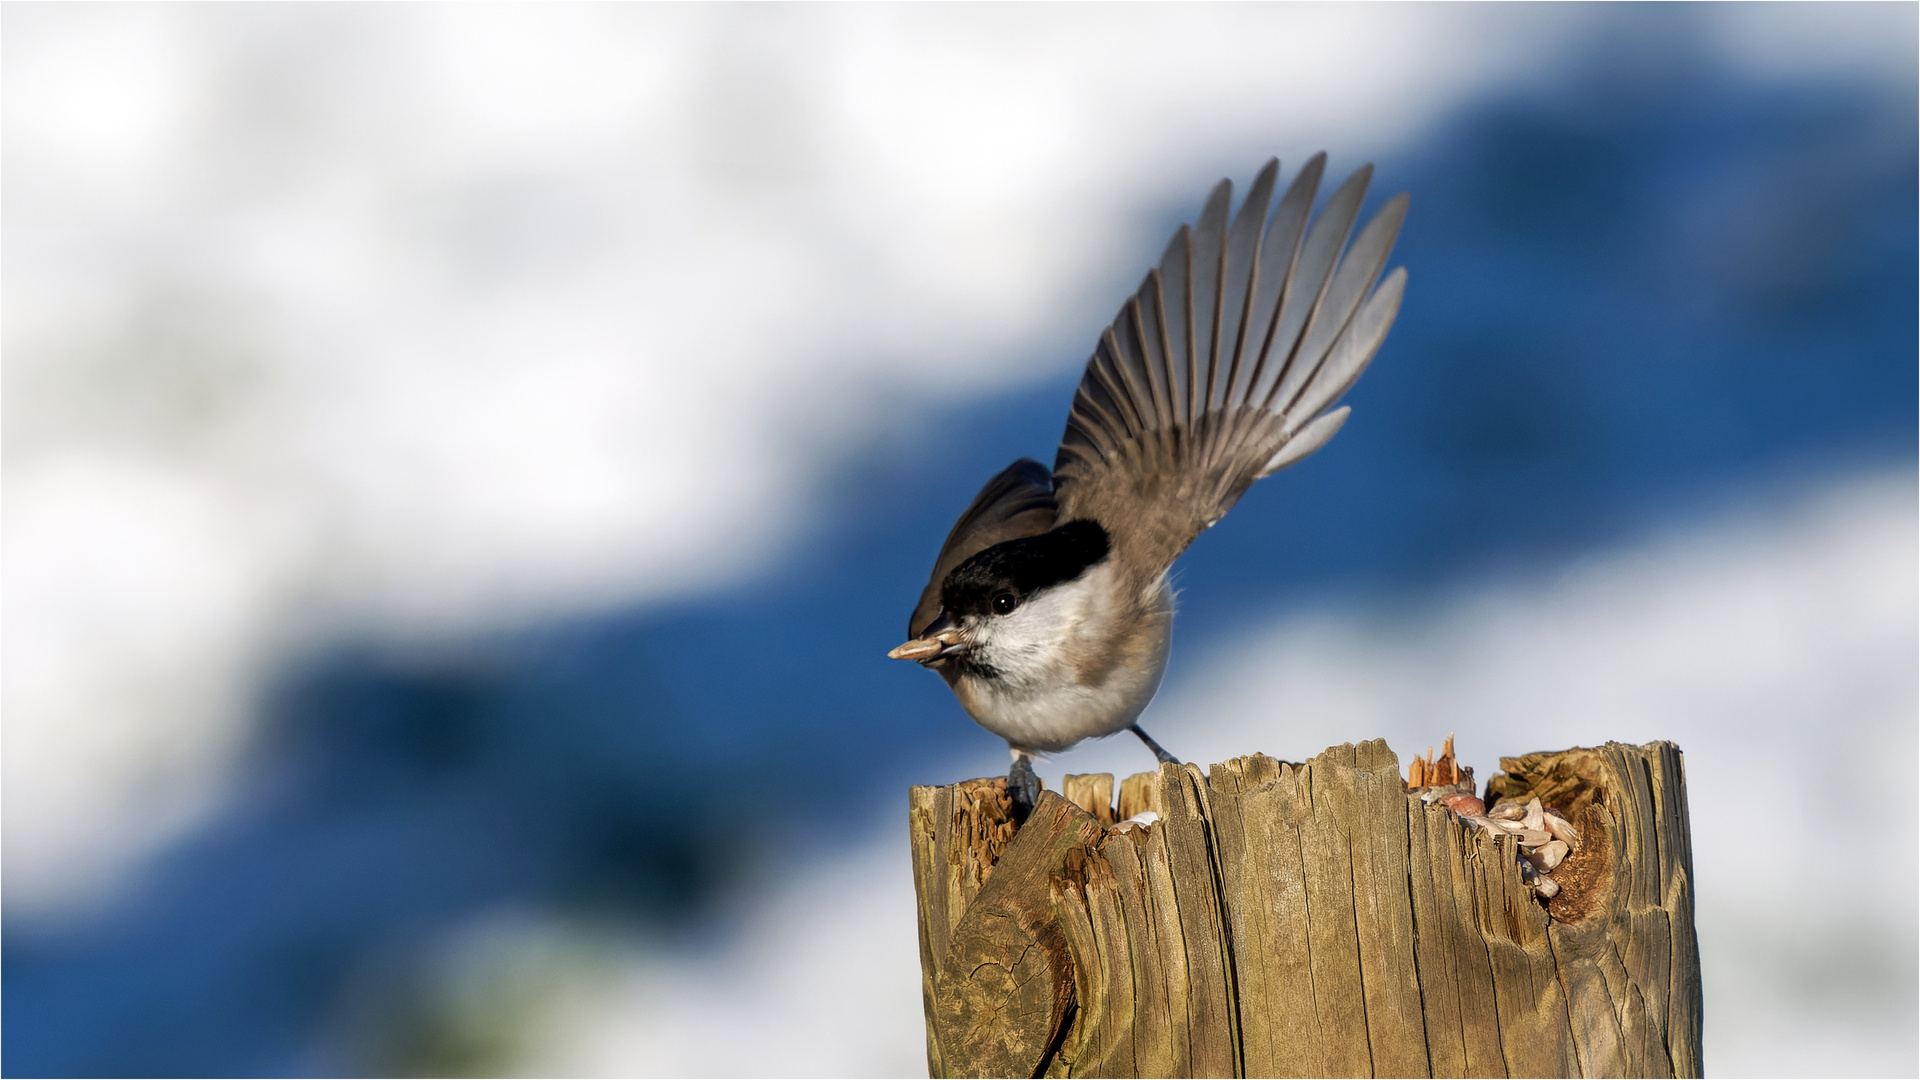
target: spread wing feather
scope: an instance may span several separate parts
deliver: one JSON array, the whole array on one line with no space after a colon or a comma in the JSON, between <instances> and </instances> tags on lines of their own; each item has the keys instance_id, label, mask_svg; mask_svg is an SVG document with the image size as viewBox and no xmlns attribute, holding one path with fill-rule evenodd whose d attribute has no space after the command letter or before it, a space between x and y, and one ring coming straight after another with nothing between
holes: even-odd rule
<instances>
[{"instance_id":1,"label":"spread wing feather","mask_svg":"<svg viewBox=\"0 0 1920 1080\"><path fill-rule=\"evenodd\" d=\"M1220 310L1223 293L1220 269L1225 253L1225 235L1232 191L1230 182L1223 180L1211 192L1192 236L1189 309L1189 320L1193 330L1192 348L1187 357L1185 399L1191 420L1203 409L1211 391L1220 336Z\"/></svg>"},{"instance_id":2,"label":"spread wing feather","mask_svg":"<svg viewBox=\"0 0 1920 1080\"><path fill-rule=\"evenodd\" d=\"M1257 176L1245 202L1235 218L1227 238L1221 275L1223 281L1251 280L1278 168L1277 160L1268 163ZM1208 410L1218 409L1234 399L1242 372L1242 358L1250 352L1247 342L1250 331L1264 334L1265 327L1253 328L1254 297L1250 292L1227 289L1221 291L1220 322L1226 369L1220 380L1217 394L1210 378L1206 400Z\"/></svg>"},{"instance_id":3,"label":"spread wing feather","mask_svg":"<svg viewBox=\"0 0 1920 1080\"><path fill-rule=\"evenodd\" d=\"M1287 411L1289 432L1300 421L1308 421L1317 416L1351 387L1382 343L1400 305L1406 276L1404 269L1396 269L1376 290L1295 402Z\"/></svg>"},{"instance_id":4,"label":"spread wing feather","mask_svg":"<svg viewBox=\"0 0 1920 1080\"><path fill-rule=\"evenodd\" d=\"M1271 345L1278 329L1277 316L1282 299L1282 289L1290 278L1298 256L1314 194L1324 170L1325 154L1314 155L1300 172L1277 208L1263 238L1256 275L1253 310L1259 330L1249 341L1251 367L1250 386L1265 388L1272 385L1266 374L1268 369L1284 363L1284 356L1270 364L1273 351Z\"/></svg>"},{"instance_id":5,"label":"spread wing feather","mask_svg":"<svg viewBox=\"0 0 1920 1080\"><path fill-rule=\"evenodd\" d=\"M1309 228L1309 214L1324 168L1324 154L1309 161L1268 216L1279 163L1262 168L1237 214L1232 214L1231 184L1223 180L1211 193L1195 226L1178 230L1161 259L1099 339L1076 394L1052 473L1059 520L1090 518L1104 525L1149 586L1195 537L1225 514L1253 481L1299 460L1331 439L1348 415L1345 408L1327 412L1362 373L1392 325L1404 288L1405 270L1380 277L1406 211L1406 196L1397 196L1353 236L1372 168L1364 166L1338 188Z\"/></svg>"},{"instance_id":6,"label":"spread wing feather","mask_svg":"<svg viewBox=\"0 0 1920 1080\"><path fill-rule=\"evenodd\" d=\"M1276 368L1274 384L1261 399L1262 408L1271 409L1295 396L1317 356L1302 355L1303 331L1321 304L1337 258L1347 238L1370 177L1371 167L1363 167L1345 181L1329 200L1307 234L1292 274L1283 287L1283 299L1276 316L1274 340Z\"/></svg>"}]
</instances>

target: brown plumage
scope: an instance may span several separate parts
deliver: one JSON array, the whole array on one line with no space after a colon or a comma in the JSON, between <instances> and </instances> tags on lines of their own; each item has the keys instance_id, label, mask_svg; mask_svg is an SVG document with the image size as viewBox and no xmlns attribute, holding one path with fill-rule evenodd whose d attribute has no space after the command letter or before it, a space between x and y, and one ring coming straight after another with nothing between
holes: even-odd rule
<instances>
[{"instance_id":1,"label":"brown plumage","mask_svg":"<svg viewBox=\"0 0 1920 1080\"><path fill-rule=\"evenodd\" d=\"M1363 230L1337 269L1333 262L1347 238L1372 171L1364 166L1336 191L1309 232L1302 229L1326 159L1317 154L1300 173L1267 226L1267 209L1278 165L1269 161L1229 228L1230 182L1216 185L1195 228L1180 228L1160 261L1099 341L1074 399L1053 472L1060 518L1128 523L1115 533L1122 558L1142 587L1165 571L1195 537L1225 515L1252 482L1318 449L1346 418L1344 408L1310 423L1354 382L1382 341L1400 302L1405 271L1397 271L1369 298L1407 208L1404 194L1390 201Z\"/></svg>"},{"instance_id":2,"label":"brown plumage","mask_svg":"<svg viewBox=\"0 0 1920 1080\"><path fill-rule=\"evenodd\" d=\"M1183 227L1096 345L1074 398L1052 472L1024 458L988 482L950 532L909 623L911 640L891 653L940 670L975 720L1010 740L1019 770L1025 752L1057 749L1132 726L1159 683L1173 616L1166 571L1195 537L1224 516L1254 481L1300 460L1329 441L1349 410L1331 408L1371 361L1397 313L1406 277L1402 269L1380 278L1407 207L1404 194L1391 199L1347 244L1372 171L1364 166L1338 188L1308 226L1325 158L1310 159L1269 216L1279 163L1270 160L1230 221L1231 184L1219 182L1193 228Z\"/></svg>"}]
</instances>

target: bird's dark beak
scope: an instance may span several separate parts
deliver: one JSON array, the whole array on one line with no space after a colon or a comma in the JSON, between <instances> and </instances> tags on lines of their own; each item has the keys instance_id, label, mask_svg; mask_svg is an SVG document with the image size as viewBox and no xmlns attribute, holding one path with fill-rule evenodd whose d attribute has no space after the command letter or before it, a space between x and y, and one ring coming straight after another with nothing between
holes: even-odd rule
<instances>
[{"instance_id":1,"label":"bird's dark beak","mask_svg":"<svg viewBox=\"0 0 1920 1080\"><path fill-rule=\"evenodd\" d=\"M923 629L917 637L889 651L888 658L905 659L925 662L965 651L971 645L957 623L943 610L936 619Z\"/></svg>"}]
</instances>

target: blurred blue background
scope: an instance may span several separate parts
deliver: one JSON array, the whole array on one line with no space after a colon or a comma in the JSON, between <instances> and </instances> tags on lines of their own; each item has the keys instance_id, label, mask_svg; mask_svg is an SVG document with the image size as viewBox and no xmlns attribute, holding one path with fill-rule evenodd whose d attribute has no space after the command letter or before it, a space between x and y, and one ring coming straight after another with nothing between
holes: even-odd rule
<instances>
[{"instance_id":1,"label":"blurred blue background","mask_svg":"<svg viewBox=\"0 0 1920 1080\"><path fill-rule=\"evenodd\" d=\"M946 527L983 479L1021 454L1049 460L1086 346L1219 173L1243 185L1270 152L1290 171L1324 142L1336 174L1375 160L1373 203L1409 190L1407 303L1334 444L1254 491L1181 562L1181 632L1150 731L1195 761L1385 735L1403 758L1454 730L1484 779L1500 755L1615 738L1679 740L1693 785L1711 1072L1912 1074L1916 1069L1913 806L1917 179L1913 7L1749 9L773 10L7 10L7 609L5 1071L25 1075L904 1073L921 1069L912 915L898 825L904 787L1001 770L1005 755L923 670L886 661ZM1080 80L1085 50L1169 57L1174 72L1255 64L1266 40L1292 68L1177 87ZM1149 766L1135 746L1063 754L1044 774ZM1818 838L1833 799L1880 824L1838 848ZM117 71L120 98L75 89L74 63Z\"/></svg>"}]
</instances>

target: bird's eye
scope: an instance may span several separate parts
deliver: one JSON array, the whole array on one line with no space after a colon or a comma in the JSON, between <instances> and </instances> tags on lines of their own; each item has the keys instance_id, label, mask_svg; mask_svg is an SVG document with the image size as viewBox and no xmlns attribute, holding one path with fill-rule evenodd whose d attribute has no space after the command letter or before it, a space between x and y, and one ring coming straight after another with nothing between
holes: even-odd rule
<instances>
[{"instance_id":1,"label":"bird's eye","mask_svg":"<svg viewBox=\"0 0 1920 1080\"><path fill-rule=\"evenodd\" d=\"M991 608L996 615L1006 615L1012 612L1018 606L1019 600L1012 592L1002 592L995 595L991 601Z\"/></svg>"}]
</instances>

